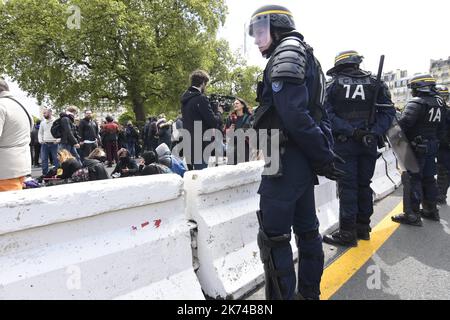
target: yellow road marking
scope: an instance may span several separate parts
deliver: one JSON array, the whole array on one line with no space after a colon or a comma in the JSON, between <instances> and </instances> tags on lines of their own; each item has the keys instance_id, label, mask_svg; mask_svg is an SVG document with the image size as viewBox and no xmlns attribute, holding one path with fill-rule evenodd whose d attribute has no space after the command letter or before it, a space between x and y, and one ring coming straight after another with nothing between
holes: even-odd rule
<instances>
[{"instance_id":1,"label":"yellow road marking","mask_svg":"<svg viewBox=\"0 0 450 320\"><path fill-rule=\"evenodd\" d=\"M402 202L396 206L394 210L387 215L371 232L371 241L358 241L358 246L347 251L324 270L321 283L321 300L327 300L333 295L359 270L387 240L395 231L400 225L400 224L392 222L391 217L402 212L403 208Z\"/></svg>"}]
</instances>

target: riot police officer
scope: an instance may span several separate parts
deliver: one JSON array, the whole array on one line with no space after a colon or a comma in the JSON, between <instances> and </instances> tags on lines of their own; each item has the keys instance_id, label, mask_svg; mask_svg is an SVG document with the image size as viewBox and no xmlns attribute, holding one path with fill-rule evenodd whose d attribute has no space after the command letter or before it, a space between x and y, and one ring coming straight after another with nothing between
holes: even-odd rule
<instances>
[{"instance_id":1,"label":"riot police officer","mask_svg":"<svg viewBox=\"0 0 450 320\"><path fill-rule=\"evenodd\" d=\"M264 72L263 80L258 86L258 99L260 106L255 113L254 128L258 130L262 129L279 130L282 144L280 149L281 171L272 176L264 175L258 192L261 196L260 201L258 243L265 271L267 299L320 299L320 282L323 270L324 257L318 219L316 215L314 196L314 185L317 180L316 173L334 179L344 174L334 166L335 157L331 149L332 138L326 124L326 114L323 108L324 86L324 76L311 48L305 43L302 35L296 31L292 13L285 7L273 5L260 7L252 16L249 31L263 56L269 59ZM290 243L292 226L296 237L296 243L299 249L298 278L298 290L296 293L296 278L293 261L293 255Z\"/></svg>"},{"instance_id":2,"label":"riot police officer","mask_svg":"<svg viewBox=\"0 0 450 320\"><path fill-rule=\"evenodd\" d=\"M399 124L411 144L419 166L419 173L413 173L409 171L403 173L402 179L404 187L403 198L404 213L391 218L395 222L417 226L422 226L421 216L424 218L439 221L439 212L437 206L437 200L438 192L435 178L436 170L436 158L438 151L439 140L445 133L445 102L439 95L436 89L436 81L430 74L421 75L415 76L408 82L408 86L412 91L413 98L408 102L399 121ZM419 210L421 202L423 210Z\"/></svg>"},{"instance_id":3,"label":"riot police officer","mask_svg":"<svg viewBox=\"0 0 450 320\"><path fill-rule=\"evenodd\" d=\"M378 82L376 78L369 72L361 70L359 66L364 58L355 51L346 51L338 54L335 59L335 66L326 73L333 78L327 87L327 96L325 104L331 123L332 131L335 138L334 152L345 160L345 164L339 164L338 167L348 173L338 181L338 187L340 206L339 212L340 220L339 230L329 235L324 236L324 243L351 247L357 245L357 239L370 240L370 220L373 213L373 192L370 186L377 159L377 143L390 127L395 115L395 111L388 88L382 81Z\"/></svg>"},{"instance_id":4,"label":"riot police officer","mask_svg":"<svg viewBox=\"0 0 450 320\"><path fill-rule=\"evenodd\" d=\"M444 100L447 106L446 107L445 125L446 133L440 143L438 155L437 170L438 199L438 204L445 205L447 197L447 193L449 185L450 161L450 113L448 104L449 98L449 88L442 86L436 86L437 90L439 94Z\"/></svg>"}]
</instances>

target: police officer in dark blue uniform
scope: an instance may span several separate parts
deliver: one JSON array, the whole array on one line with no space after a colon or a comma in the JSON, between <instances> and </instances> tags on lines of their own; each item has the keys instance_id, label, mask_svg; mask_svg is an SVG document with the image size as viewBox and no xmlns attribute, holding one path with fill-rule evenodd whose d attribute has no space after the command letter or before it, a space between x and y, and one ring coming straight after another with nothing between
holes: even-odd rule
<instances>
[{"instance_id":1,"label":"police officer in dark blue uniform","mask_svg":"<svg viewBox=\"0 0 450 320\"><path fill-rule=\"evenodd\" d=\"M450 162L450 110L448 105L449 97L449 88L442 86L436 86L437 90L439 94L444 100L446 104L446 110L445 123L446 133L443 137L443 139L440 144L438 155L437 170L437 182L439 194L438 197L438 204L445 205L447 202L447 193L449 186Z\"/></svg>"},{"instance_id":2,"label":"police officer in dark blue uniform","mask_svg":"<svg viewBox=\"0 0 450 320\"><path fill-rule=\"evenodd\" d=\"M335 165L336 158L332 151L332 138L323 106L324 96L324 76L311 48L305 43L301 34L296 31L292 13L283 6L270 5L261 7L252 16L249 32L264 57L270 58L265 69L263 82L258 84L258 99L260 106L255 113L254 129L269 129L273 132L280 132L280 144L281 164L279 173L270 176L264 175L258 192L261 196L258 217L260 224L258 242L265 271L267 299L320 299L320 282L323 271L324 257L318 219L315 212L314 185L317 180L316 174L326 176L331 179L336 179L344 174ZM290 243L292 226L296 237L296 242L299 249L298 280L298 287L297 291L292 249Z\"/></svg>"},{"instance_id":3,"label":"police officer in dark blue uniform","mask_svg":"<svg viewBox=\"0 0 450 320\"><path fill-rule=\"evenodd\" d=\"M399 121L399 124L410 142L419 165L420 173L405 172L402 177L404 187L403 198L404 213L391 218L395 222L417 226L422 226L421 216L424 218L436 221L440 220L437 204L438 191L435 178L436 172L436 161L439 145L439 139L443 139L445 134L445 102L439 95L436 88L436 80L429 74L414 76L408 83L408 87L412 90L412 94L413 98L408 102ZM423 210L419 210L421 202Z\"/></svg>"},{"instance_id":4,"label":"police officer in dark blue uniform","mask_svg":"<svg viewBox=\"0 0 450 320\"><path fill-rule=\"evenodd\" d=\"M338 181L338 188L340 203L340 226L338 230L330 235L324 236L324 243L351 247L357 245L357 239L370 240L370 219L373 212L373 192L370 186L377 159L377 143L390 127L395 115L395 111L388 88L384 83L378 83L376 77L372 76L370 72L363 71L359 67L363 57L355 51L346 51L338 54L335 59L335 66L326 74L333 77L327 88L326 108L331 121L332 131L335 138L334 152L345 160L345 164L339 164L338 167L348 173Z\"/></svg>"}]
</instances>

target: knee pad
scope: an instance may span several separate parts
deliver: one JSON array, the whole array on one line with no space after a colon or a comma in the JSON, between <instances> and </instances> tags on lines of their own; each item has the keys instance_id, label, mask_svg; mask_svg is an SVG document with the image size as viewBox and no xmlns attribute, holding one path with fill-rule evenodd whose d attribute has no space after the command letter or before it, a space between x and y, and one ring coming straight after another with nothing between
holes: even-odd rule
<instances>
[{"instance_id":1,"label":"knee pad","mask_svg":"<svg viewBox=\"0 0 450 320\"><path fill-rule=\"evenodd\" d=\"M257 240L258 245L260 249L262 263L267 263L271 256L272 248L279 248L286 247L290 246L291 235L287 234L279 236L269 237L264 231L260 229L258 233Z\"/></svg>"},{"instance_id":2,"label":"knee pad","mask_svg":"<svg viewBox=\"0 0 450 320\"><path fill-rule=\"evenodd\" d=\"M324 255L322 244L322 237L317 229L309 232L297 234L296 237L296 241L299 251L299 259L306 259L323 261Z\"/></svg>"}]
</instances>

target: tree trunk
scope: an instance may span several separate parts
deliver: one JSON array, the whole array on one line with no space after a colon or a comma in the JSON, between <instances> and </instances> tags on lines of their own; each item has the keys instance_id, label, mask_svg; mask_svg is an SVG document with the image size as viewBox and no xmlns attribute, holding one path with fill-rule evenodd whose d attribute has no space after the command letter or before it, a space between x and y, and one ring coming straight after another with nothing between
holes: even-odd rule
<instances>
[{"instance_id":1,"label":"tree trunk","mask_svg":"<svg viewBox=\"0 0 450 320\"><path fill-rule=\"evenodd\" d=\"M137 123L138 122L145 122L145 118L144 101L142 97L134 97L132 103L133 101L133 111L135 115Z\"/></svg>"}]
</instances>

